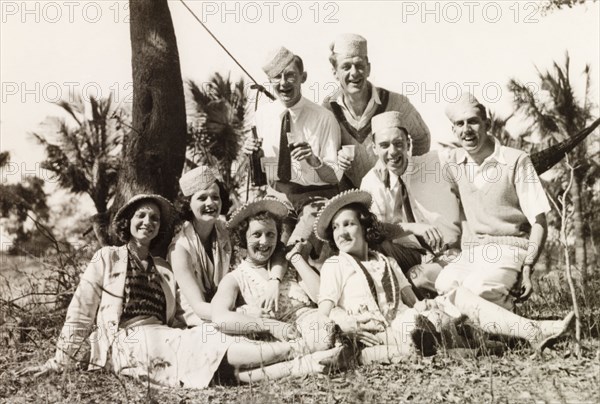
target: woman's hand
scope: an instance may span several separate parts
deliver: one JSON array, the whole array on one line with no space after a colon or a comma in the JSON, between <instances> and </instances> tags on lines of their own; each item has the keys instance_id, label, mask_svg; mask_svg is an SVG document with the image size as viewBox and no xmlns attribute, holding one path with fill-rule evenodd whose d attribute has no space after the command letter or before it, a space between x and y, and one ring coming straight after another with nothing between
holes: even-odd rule
<instances>
[{"instance_id":1,"label":"woman's hand","mask_svg":"<svg viewBox=\"0 0 600 404\"><path fill-rule=\"evenodd\" d=\"M302 258L308 263L309 255L313 247L309 241L301 239L295 243L290 251L285 256L286 260L293 264L294 264L297 259ZM296 257L297 254L300 257Z\"/></svg>"},{"instance_id":2,"label":"woman's hand","mask_svg":"<svg viewBox=\"0 0 600 404\"><path fill-rule=\"evenodd\" d=\"M382 344L382 342L376 334L383 332L385 328L382 316L378 316L371 312L365 312L357 315L350 315L340 322L336 319L336 321L344 333L367 346L373 346Z\"/></svg>"},{"instance_id":3,"label":"woman's hand","mask_svg":"<svg viewBox=\"0 0 600 404\"><path fill-rule=\"evenodd\" d=\"M14 373L18 377L22 377L32 375L33 378L37 378L52 372L57 372L57 373L62 371L62 366L59 365L54 358L52 358L42 365L36 366L30 366L22 369Z\"/></svg>"},{"instance_id":4,"label":"woman's hand","mask_svg":"<svg viewBox=\"0 0 600 404\"><path fill-rule=\"evenodd\" d=\"M384 331L385 329L384 323L379 320L367 315L369 313L364 313L357 316L357 328L353 332L347 333L363 344L368 347L373 346L380 345L383 343L380 338L376 335Z\"/></svg>"},{"instance_id":5,"label":"woman's hand","mask_svg":"<svg viewBox=\"0 0 600 404\"><path fill-rule=\"evenodd\" d=\"M276 279L270 279L267 283L263 297L263 299L260 303L261 307L267 311L271 311L276 312L278 311L278 302L280 281Z\"/></svg>"}]
</instances>

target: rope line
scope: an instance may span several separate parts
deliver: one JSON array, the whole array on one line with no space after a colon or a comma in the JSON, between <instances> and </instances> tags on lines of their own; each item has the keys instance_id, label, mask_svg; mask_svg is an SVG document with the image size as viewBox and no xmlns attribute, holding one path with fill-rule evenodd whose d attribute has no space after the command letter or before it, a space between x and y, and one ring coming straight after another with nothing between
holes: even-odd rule
<instances>
[{"instance_id":1,"label":"rope line","mask_svg":"<svg viewBox=\"0 0 600 404\"><path fill-rule=\"evenodd\" d=\"M254 84L253 88L263 93L272 100L276 100L274 96L254 79L254 78L241 64L233 55L219 40L210 30L199 18L185 2L184 0L180 0L180 1L196 20L208 33L217 43L231 58L240 68L252 81Z\"/></svg>"}]
</instances>

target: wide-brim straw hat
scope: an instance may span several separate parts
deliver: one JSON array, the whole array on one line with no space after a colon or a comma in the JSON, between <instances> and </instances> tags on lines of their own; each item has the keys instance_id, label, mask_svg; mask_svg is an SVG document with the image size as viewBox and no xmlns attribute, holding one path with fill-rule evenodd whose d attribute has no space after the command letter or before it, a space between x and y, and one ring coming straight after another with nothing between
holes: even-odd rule
<instances>
[{"instance_id":1,"label":"wide-brim straw hat","mask_svg":"<svg viewBox=\"0 0 600 404\"><path fill-rule=\"evenodd\" d=\"M356 189L342 192L329 200L319 212L314 225L314 233L321 241L327 241L326 231L335 215L341 208L354 203L358 203L364 205L368 210L372 203L372 197L370 193Z\"/></svg>"},{"instance_id":2,"label":"wide-brim straw hat","mask_svg":"<svg viewBox=\"0 0 600 404\"><path fill-rule=\"evenodd\" d=\"M273 197L265 197L245 204L233 212L227 224L230 229L234 228L247 218L255 215L260 212L267 211L280 218L285 218L289 213L289 208L285 203Z\"/></svg>"},{"instance_id":3,"label":"wide-brim straw hat","mask_svg":"<svg viewBox=\"0 0 600 404\"><path fill-rule=\"evenodd\" d=\"M116 223L121 220L133 205L141 201L146 201L155 203L159 207L160 213L160 229L163 230L167 229L172 223L174 215L174 208L171 202L162 196L155 194L139 194L134 196L130 199L118 210L113 219L113 227L115 227Z\"/></svg>"}]
</instances>

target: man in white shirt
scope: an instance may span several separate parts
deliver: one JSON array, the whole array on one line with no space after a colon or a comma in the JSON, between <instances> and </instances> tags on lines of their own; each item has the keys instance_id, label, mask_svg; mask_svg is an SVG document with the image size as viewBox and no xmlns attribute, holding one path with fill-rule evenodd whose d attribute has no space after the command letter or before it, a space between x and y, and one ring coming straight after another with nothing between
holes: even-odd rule
<instances>
[{"instance_id":1,"label":"man in white shirt","mask_svg":"<svg viewBox=\"0 0 600 404\"><path fill-rule=\"evenodd\" d=\"M300 239L312 239L312 224L316 213L324 200L337 194L339 180L343 174L337 163L337 153L340 148L340 129L331 112L303 97L301 93L301 86L307 78L302 59L284 47L280 47L269 55L263 69L270 81L278 100L262 106L256 111L255 122L260 141L248 137L243 147L244 153L251 154L262 146L264 153L262 164L267 177L268 187L267 192L289 202L297 212L299 220L289 241L290 244Z\"/></svg>"},{"instance_id":2,"label":"man in white shirt","mask_svg":"<svg viewBox=\"0 0 600 404\"><path fill-rule=\"evenodd\" d=\"M389 111L376 116L371 120L373 149L378 159L374 166L363 178L361 188L374 196L371 211L385 224L399 225L405 233L391 242L385 242L382 246L382 253L394 257L414 286L423 291L435 292L434 283L437 275L446 264L442 252L458 246L460 236L458 203L450 191L449 186L433 181L426 183L427 176L419 176L426 167L418 167L411 159L411 137L403 124L402 115L396 111ZM430 263L422 264L423 258L427 253ZM419 162L424 164L432 160L431 156ZM415 199L413 193L419 196L421 203ZM440 213L442 209L446 210L444 216ZM436 203L431 204L433 199L437 199Z\"/></svg>"},{"instance_id":3,"label":"man in white shirt","mask_svg":"<svg viewBox=\"0 0 600 404\"><path fill-rule=\"evenodd\" d=\"M464 93L457 102L448 106L446 113L452 124L452 129L462 146L449 152L446 173L452 178L454 191L460 199L469 229L469 237L462 237L463 253L457 261L447 266L440 274L436 281L436 287L440 293L447 293L459 286L464 286L483 298L511 310L515 301L511 292L521 277L520 299L526 299L532 291L530 276L544 244L547 231L546 214L550 209L549 203L529 156L523 151L503 146L487 132L490 124L485 108L472 94Z\"/></svg>"}]
</instances>

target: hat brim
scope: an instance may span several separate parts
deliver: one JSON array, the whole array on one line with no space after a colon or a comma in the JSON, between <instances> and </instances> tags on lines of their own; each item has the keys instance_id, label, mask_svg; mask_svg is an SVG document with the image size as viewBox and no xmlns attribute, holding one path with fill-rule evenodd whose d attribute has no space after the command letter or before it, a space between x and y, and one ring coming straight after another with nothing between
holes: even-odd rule
<instances>
[{"instance_id":1,"label":"hat brim","mask_svg":"<svg viewBox=\"0 0 600 404\"><path fill-rule=\"evenodd\" d=\"M117 222L120 221L127 212L131 206L141 201L146 200L155 203L159 208L161 214L160 219L160 229L163 230L167 229L172 223L174 214L174 208L170 201L160 195L154 194L138 194L133 197L118 210L113 219L113 228L115 228Z\"/></svg>"},{"instance_id":2,"label":"hat brim","mask_svg":"<svg viewBox=\"0 0 600 404\"><path fill-rule=\"evenodd\" d=\"M314 225L314 233L321 241L327 241L326 231L336 213L345 206L355 203L359 203L370 209L372 202L372 198L371 194L365 191L355 190L350 190L341 193L329 200L325 206L320 211Z\"/></svg>"},{"instance_id":3,"label":"hat brim","mask_svg":"<svg viewBox=\"0 0 600 404\"><path fill-rule=\"evenodd\" d=\"M283 218L289 214L289 208L281 201L274 198L264 198L247 203L235 211L233 213L226 225L230 228L234 228L247 218L264 211L269 212L278 217Z\"/></svg>"}]
</instances>

